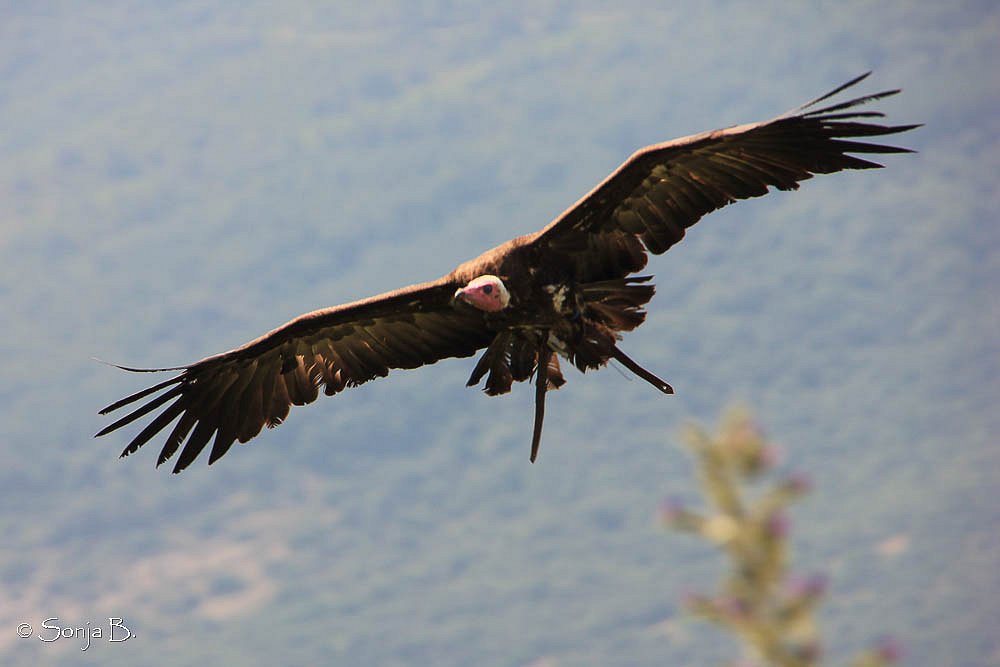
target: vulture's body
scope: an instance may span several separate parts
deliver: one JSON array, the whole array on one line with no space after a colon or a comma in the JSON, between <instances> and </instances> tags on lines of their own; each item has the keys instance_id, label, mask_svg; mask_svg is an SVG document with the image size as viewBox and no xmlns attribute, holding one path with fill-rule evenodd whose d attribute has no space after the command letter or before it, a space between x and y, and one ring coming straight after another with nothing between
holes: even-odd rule
<instances>
[{"instance_id":1,"label":"vulture's body","mask_svg":"<svg viewBox=\"0 0 1000 667\"><path fill-rule=\"evenodd\" d=\"M97 434L104 435L149 414L157 414L129 443L122 455L131 454L174 421L158 460L158 465L181 451L173 472L185 469L211 441L209 464L221 457L235 441L247 442L264 428L282 423L292 406L313 402L321 389L327 396L386 374L393 368L414 368L450 357L470 357L485 348L469 379L470 387L485 378L485 391L492 396L510 391L513 382L534 379L536 402L531 461L537 456L546 391L565 383L558 360L563 357L582 371L603 367L612 357L666 394L671 387L627 357L617 346L620 334L641 325L654 290L649 277L632 275L645 267L648 253L660 254L682 239L686 229L707 213L736 200L766 194L769 188L794 189L813 174L882 166L850 154L910 152L900 148L855 140L910 130L916 125L886 126L861 120L882 114L847 110L899 91L888 91L813 110L813 106L861 80L863 75L789 114L771 120L688 137L644 148L540 232L513 239L463 264L444 277L363 300L306 314L242 346L183 367L132 371L180 370L174 377L114 403L100 412L105 413L154 396Z\"/></svg>"}]
</instances>

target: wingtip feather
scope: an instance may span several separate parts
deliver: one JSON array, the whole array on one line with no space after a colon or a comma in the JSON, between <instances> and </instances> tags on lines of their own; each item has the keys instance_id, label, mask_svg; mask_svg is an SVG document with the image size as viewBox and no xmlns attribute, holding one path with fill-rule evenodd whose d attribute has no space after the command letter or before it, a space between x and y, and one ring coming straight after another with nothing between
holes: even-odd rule
<instances>
[{"instance_id":1,"label":"wingtip feather","mask_svg":"<svg viewBox=\"0 0 1000 667\"><path fill-rule=\"evenodd\" d=\"M834 89L796 108L794 112L802 111L817 104L838 94L844 90L849 88L861 82L872 74L872 69L860 75L859 75Z\"/></svg>"}]
</instances>

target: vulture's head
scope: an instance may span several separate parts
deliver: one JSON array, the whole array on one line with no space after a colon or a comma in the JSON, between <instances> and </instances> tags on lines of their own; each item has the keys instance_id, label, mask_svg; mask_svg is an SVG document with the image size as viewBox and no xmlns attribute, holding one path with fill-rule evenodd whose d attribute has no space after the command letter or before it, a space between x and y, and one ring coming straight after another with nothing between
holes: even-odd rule
<instances>
[{"instance_id":1,"label":"vulture's head","mask_svg":"<svg viewBox=\"0 0 1000 667\"><path fill-rule=\"evenodd\" d=\"M465 302L481 310L489 312L497 312L502 310L510 303L510 295L501 279L493 275L482 275L469 282L466 286L455 291L454 298Z\"/></svg>"}]
</instances>

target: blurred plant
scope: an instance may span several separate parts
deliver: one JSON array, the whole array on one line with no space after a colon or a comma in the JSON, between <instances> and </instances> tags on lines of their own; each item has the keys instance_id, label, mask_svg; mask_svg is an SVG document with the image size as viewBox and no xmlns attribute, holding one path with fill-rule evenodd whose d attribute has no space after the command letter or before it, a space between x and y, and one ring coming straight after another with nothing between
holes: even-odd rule
<instances>
[{"instance_id":1,"label":"blurred plant","mask_svg":"<svg viewBox=\"0 0 1000 667\"><path fill-rule=\"evenodd\" d=\"M738 636L752 657L735 665L767 664L782 667L810 667L820 664L823 649L814 613L828 586L823 575L795 576L789 573L787 508L810 489L809 479L802 475L789 475L751 497L744 488L776 465L779 451L766 438L745 409L731 409L723 419L717 437L713 438L697 426L688 427L682 435L684 442L695 456L703 493L710 508L697 512L669 500L661 509L662 518L672 528L699 536L726 552L731 568L715 595L687 594L684 604L689 611ZM898 645L888 640L855 658L852 667L879 667L897 662L901 652Z\"/></svg>"}]
</instances>

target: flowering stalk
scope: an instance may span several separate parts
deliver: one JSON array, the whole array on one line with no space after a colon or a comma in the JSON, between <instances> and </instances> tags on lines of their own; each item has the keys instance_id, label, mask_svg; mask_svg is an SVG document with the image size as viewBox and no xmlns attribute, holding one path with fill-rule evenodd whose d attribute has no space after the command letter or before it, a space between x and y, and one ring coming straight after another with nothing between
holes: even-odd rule
<instances>
[{"instance_id":1,"label":"flowering stalk","mask_svg":"<svg viewBox=\"0 0 1000 667\"><path fill-rule=\"evenodd\" d=\"M778 667L813 667L821 663L822 644L814 613L828 586L824 576L797 577L789 574L788 507L810 490L809 479L801 475L788 476L752 498L743 487L774 467L777 460L776 448L766 438L745 410L731 410L723 419L717 436L713 438L699 427L688 427L682 438L693 453L708 509L701 511L691 510L676 502L665 503L660 514L671 528L699 536L715 545L727 555L731 568L714 595L689 594L684 603L689 611L739 636L755 661ZM882 667L896 662L901 654L898 645L887 642L859 656L852 664L856 667Z\"/></svg>"}]
</instances>

